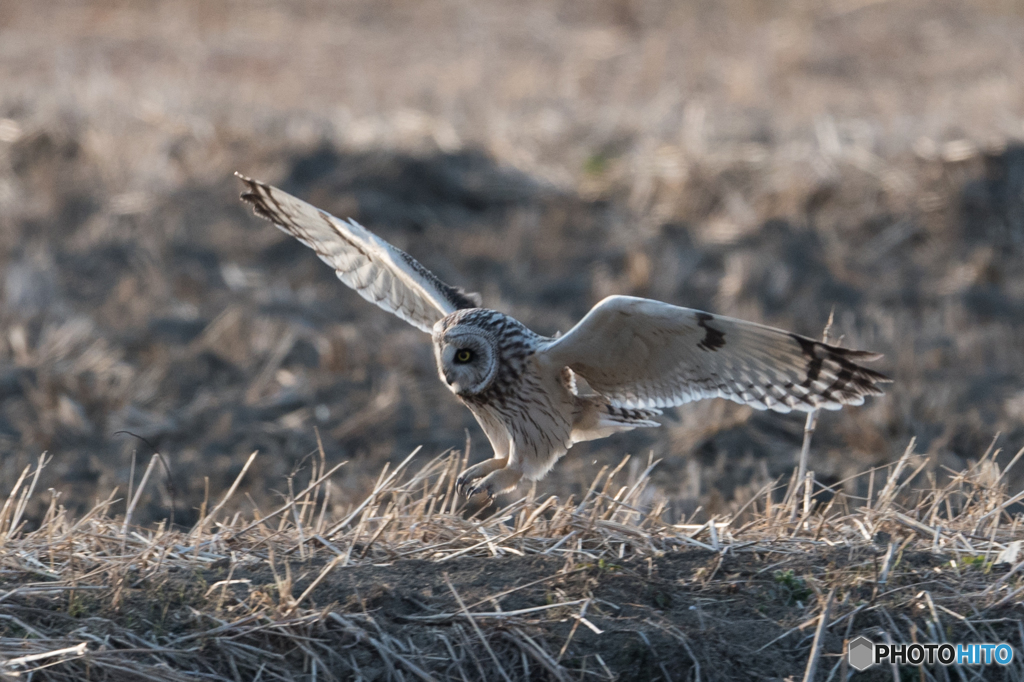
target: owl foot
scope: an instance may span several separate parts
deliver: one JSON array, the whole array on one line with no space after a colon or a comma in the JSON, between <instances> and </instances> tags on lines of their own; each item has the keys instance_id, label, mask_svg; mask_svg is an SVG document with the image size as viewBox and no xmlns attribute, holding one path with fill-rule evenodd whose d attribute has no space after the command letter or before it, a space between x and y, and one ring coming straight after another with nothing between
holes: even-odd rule
<instances>
[{"instance_id":1,"label":"owl foot","mask_svg":"<svg viewBox=\"0 0 1024 682\"><path fill-rule=\"evenodd\" d=\"M456 482L456 489L459 495L466 497L471 497L474 493L470 490L472 482L486 477L494 472L501 470L508 464L508 457L495 457L477 464L467 469L460 474Z\"/></svg>"},{"instance_id":2,"label":"owl foot","mask_svg":"<svg viewBox=\"0 0 1024 682\"><path fill-rule=\"evenodd\" d=\"M482 494L485 495L488 500L493 500L494 495L493 490L493 486L489 484L482 484L471 486L466 492L464 496L468 498L472 498Z\"/></svg>"},{"instance_id":3,"label":"owl foot","mask_svg":"<svg viewBox=\"0 0 1024 682\"><path fill-rule=\"evenodd\" d=\"M493 499L494 494L493 485L485 482L486 478L479 483L474 485L474 481L480 479L460 476L456 483L456 488L457 492L460 496L469 499L481 494L486 494L488 499Z\"/></svg>"},{"instance_id":4,"label":"owl foot","mask_svg":"<svg viewBox=\"0 0 1024 682\"><path fill-rule=\"evenodd\" d=\"M466 496L471 497L482 494L486 494L489 499L493 499L497 495L513 490L518 484L522 477L522 473L516 470L505 468L494 471L481 479L479 482L468 488Z\"/></svg>"}]
</instances>

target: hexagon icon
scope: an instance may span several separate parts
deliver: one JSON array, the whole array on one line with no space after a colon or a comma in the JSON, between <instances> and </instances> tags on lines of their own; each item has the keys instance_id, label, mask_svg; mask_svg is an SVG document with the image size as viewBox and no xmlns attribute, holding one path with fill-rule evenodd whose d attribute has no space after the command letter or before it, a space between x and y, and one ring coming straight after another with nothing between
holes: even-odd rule
<instances>
[{"instance_id":1,"label":"hexagon icon","mask_svg":"<svg viewBox=\"0 0 1024 682\"><path fill-rule=\"evenodd\" d=\"M874 643L864 636L860 636L849 642L848 649L848 659L851 666L858 671L863 671L874 664Z\"/></svg>"}]
</instances>

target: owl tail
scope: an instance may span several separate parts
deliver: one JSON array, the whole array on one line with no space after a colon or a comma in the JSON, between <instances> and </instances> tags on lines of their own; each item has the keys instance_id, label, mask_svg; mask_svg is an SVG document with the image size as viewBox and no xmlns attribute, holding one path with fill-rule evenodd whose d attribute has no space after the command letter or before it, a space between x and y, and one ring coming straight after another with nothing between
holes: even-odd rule
<instances>
[{"instance_id":1,"label":"owl tail","mask_svg":"<svg viewBox=\"0 0 1024 682\"><path fill-rule=\"evenodd\" d=\"M603 438L615 433L631 430L640 427L656 427L661 425L650 418L662 414L659 409L634 409L618 407L611 404L602 396L575 396L573 424L570 436L572 443L576 443Z\"/></svg>"}]
</instances>

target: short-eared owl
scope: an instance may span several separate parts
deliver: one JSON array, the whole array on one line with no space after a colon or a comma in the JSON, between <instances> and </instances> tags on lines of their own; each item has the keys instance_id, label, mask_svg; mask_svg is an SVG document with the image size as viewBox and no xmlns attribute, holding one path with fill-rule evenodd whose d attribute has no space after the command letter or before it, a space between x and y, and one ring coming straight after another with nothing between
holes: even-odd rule
<instances>
[{"instance_id":1,"label":"short-eared owl","mask_svg":"<svg viewBox=\"0 0 1024 682\"><path fill-rule=\"evenodd\" d=\"M636 428L659 425L651 419L666 408L705 398L720 397L757 408L786 413L863 404L865 396L882 394L879 384L889 379L857 363L881 357L874 353L840 348L774 328L641 298L614 295L600 302L566 334L555 338L540 336L504 313L480 307L479 297L443 283L417 261L353 221L335 217L272 186L238 175L249 188L240 197L254 206L255 212L315 251L347 285L367 299L431 335L440 378L473 413L493 447L494 457L461 473L458 486L463 494L485 493L491 496L512 490L522 479L540 479L573 444ZM577 386L577 377L584 379L589 391Z\"/></svg>"}]
</instances>

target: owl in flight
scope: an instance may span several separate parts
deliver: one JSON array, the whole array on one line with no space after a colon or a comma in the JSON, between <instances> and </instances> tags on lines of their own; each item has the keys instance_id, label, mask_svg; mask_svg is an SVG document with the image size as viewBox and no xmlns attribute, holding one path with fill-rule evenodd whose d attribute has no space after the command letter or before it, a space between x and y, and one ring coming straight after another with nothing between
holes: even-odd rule
<instances>
[{"instance_id":1,"label":"owl in flight","mask_svg":"<svg viewBox=\"0 0 1024 682\"><path fill-rule=\"evenodd\" d=\"M467 497L482 493L492 496L513 490L522 479L539 480L572 445L640 427L655 427L662 409L714 396L783 413L863 404L865 396L881 394L888 377L858 364L880 358L879 354L836 347L778 329L643 298L613 295L596 304L567 334L554 338L538 335L508 315L482 307L479 296L445 284L413 258L351 220L341 220L274 187L237 174L248 188L240 197L254 206L254 211L306 245L335 270L339 279L366 299L431 335L439 375L456 397L470 409L493 447L493 458L464 470L458 480L459 491Z\"/></svg>"}]
</instances>

